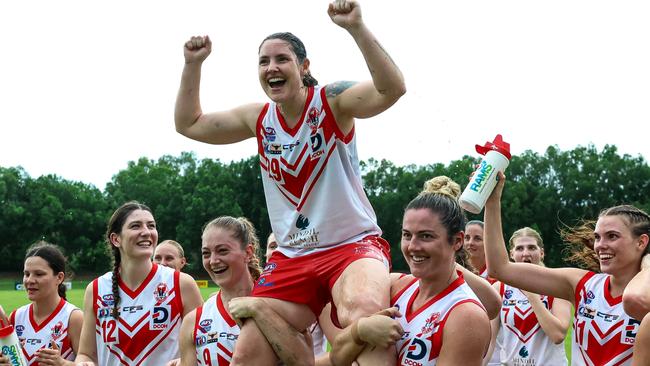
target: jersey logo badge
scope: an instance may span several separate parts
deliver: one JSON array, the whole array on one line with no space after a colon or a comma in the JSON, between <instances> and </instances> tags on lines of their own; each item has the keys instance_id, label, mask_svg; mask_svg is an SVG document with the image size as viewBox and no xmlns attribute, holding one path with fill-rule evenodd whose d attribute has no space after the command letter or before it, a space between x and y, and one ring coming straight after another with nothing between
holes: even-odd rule
<instances>
[{"instance_id":1,"label":"jersey logo badge","mask_svg":"<svg viewBox=\"0 0 650 366\"><path fill-rule=\"evenodd\" d=\"M62 321L60 321L54 325L55 326L51 328L51 336L53 340L57 340L62 335L63 325Z\"/></svg>"},{"instance_id":2,"label":"jersey logo badge","mask_svg":"<svg viewBox=\"0 0 650 366\"><path fill-rule=\"evenodd\" d=\"M159 283L156 287L154 292L154 296L156 300L156 304L158 305L162 303L167 297L168 296L168 292L167 285L164 283Z\"/></svg>"}]
</instances>

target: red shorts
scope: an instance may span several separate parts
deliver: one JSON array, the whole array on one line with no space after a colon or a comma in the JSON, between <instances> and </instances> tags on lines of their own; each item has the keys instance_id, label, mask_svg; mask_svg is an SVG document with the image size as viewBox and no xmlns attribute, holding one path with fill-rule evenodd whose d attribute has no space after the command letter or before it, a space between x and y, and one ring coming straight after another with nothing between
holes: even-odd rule
<instances>
[{"instance_id":1,"label":"red shorts","mask_svg":"<svg viewBox=\"0 0 650 366\"><path fill-rule=\"evenodd\" d=\"M324 306L331 301L331 289L344 270L354 261L364 258L374 258L384 263L390 268L390 246L383 238L376 236L369 236L358 242L342 245L328 250L294 258L289 258L278 251L274 252L253 289L252 296L273 298L307 305L318 318Z\"/></svg>"}]
</instances>

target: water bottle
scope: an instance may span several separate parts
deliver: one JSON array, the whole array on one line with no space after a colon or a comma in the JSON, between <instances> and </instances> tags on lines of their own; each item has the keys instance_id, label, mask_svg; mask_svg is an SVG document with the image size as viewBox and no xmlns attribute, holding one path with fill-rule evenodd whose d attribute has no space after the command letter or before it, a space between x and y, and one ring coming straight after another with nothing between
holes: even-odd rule
<instances>
[{"instance_id":1,"label":"water bottle","mask_svg":"<svg viewBox=\"0 0 650 366\"><path fill-rule=\"evenodd\" d=\"M23 354L21 345L12 325L8 325L0 329L0 348L2 355L8 358L10 365L15 366L27 366L27 363L25 359Z\"/></svg>"},{"instance_id":2,"label":"water bottle","mask_svg":"<svg viewBox=\"0 0 650 366\"><path fill-rule=\"evenodd\" d=\"M506 169L509 164L511 156L509 143L503 141L502 137L499 133L492 142L488 142L483 146L479 145L475 145L476 151L484 157L475 172L462 194L459 200L460 205L469 212L476 214L480 213L484 206L486 201L496 184L497 173Z\"/></svg>"}]
</instances>

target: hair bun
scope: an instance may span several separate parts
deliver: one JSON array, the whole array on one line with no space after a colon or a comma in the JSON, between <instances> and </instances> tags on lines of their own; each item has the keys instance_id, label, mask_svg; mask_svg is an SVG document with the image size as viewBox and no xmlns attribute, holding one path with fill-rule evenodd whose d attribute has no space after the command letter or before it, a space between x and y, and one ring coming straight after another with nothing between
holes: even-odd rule
<instances>
[{"instance_id":1,"label":"hair bun","mask_svg":"<svg viewBox=\"0 0 650 366\"><path fill-rule=\"evenodd\" d=\"M460 185L455 182L447 176L438 176L429 180L424 183L424 188L422 193L429 193L440 194L448 196L455 199L459 198L461 190Z\"/></svg>"}]
</instances>

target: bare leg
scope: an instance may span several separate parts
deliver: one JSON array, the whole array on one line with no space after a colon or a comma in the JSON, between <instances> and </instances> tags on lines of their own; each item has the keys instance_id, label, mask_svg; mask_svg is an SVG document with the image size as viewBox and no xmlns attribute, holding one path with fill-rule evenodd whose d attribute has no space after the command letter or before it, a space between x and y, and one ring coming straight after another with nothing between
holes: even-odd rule
<instances>
[{"instance_id":1,"label":"bare leg","mask_svg":"<svg viewBox=\"0 0 650 366\"><path fill-rule=\"evenodd\" d=\"M333 301L336 305L338 317L342 326L347 326L359 318L371 315L389 306L390 288L390 280L388 270L382 262L371 258L364 258L355 261L348 266L336 282L332 290ZM363 366L395 365L395 352L393 348L387 349L376 348L372 350L366 348L357 359L358 365Z\"/></svg>"},{"instance_id":2,"label":"bare leg","mask_svg":"<svg viewBox=\"0 0 650 366\"><path fill-rule=\"evenodd\" d=\"M633 366L642 366L650 364L650 315L646 315L643 319L637 333L634 346L633 357Z\"/></svg>"},{"instance_id":3,"label":"bare leg","mask_svg":"<svg viewBox=\"0 0 650 366\"><path fill-rule=\"evenodd\" d=\"M247 319L244 324L236 343L231 366L247 366L249 365L272 366L276 365L278 359L269 343L252 319ZM292 326L298 330L303 330L309 325L314 322L315 317L309 308L305 305L292 303L276 299L264 298L268 305Z\"/></svg>"}]
</instances>

